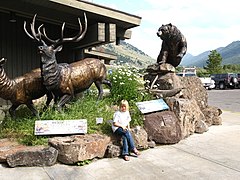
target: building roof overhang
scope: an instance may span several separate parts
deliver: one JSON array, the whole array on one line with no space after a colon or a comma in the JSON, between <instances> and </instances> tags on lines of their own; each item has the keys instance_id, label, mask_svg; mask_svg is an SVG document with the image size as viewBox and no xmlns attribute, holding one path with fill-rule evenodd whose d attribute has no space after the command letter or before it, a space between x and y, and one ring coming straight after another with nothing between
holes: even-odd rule
<instances>
[{"instance_id":1,"label":"building roof overhang","mask_svg":"<svg viewBox=\"0 0 240 180\"><path fill-rule=\"evenodd\" d=\"M56 25L61 26L64 21L67 27L76 30L79 28L77 21L78 16L83 22L84 17L84 13L86 13L87 17L88 28L87 33L82 41L78 43L75 43L75 48L79 48L83 49L86 48L114 42L118 43L120 39L121 40L126 39L130 39L132 34L130 29L139 26L141 22L141 17L124 12L97 4L81 0L2 0L0 6L0 12L10 13L12 12L16 14L16 18L18 16L22 17L27 20L33 19L34 14L37 14L37 21L45 22Z\"/></svg>"},{"instance_id":2,"label":"building roof overhang","mask_svg":"<svg viewBox=\"0 0 240 180\"><path fill-rule=\"evenodd\" d=\"M58 24L62 24L62 22L66 22L70 26L77 28L76 19L78 17L83 18L83 12L87 13L88 20L88 24L92 25L99 22L116 24L118 28L121 28L126 30L140 25L141 17L124 12L114 9L96 4L90 2L79 0L9 0L1 1L0 7L0 11L4 11L15 12L17 15L32 18L34 14L38 13L38 17L42 20L48 21L52 23Z\"/></svg>"}]
</instances>

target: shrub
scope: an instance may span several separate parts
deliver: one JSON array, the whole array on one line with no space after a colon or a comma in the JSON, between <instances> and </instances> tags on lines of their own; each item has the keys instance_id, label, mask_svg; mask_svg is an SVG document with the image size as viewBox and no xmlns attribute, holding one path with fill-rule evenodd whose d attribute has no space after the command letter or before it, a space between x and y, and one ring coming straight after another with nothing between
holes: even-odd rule
<instances>
[{"instance_id":1,"label":"shrub","mask_svg":"<svg viewBox=\"0 0 240 180\"><path fill-rule=\"evenodd\" d=\"M111 93L111 98L113 101L114 102L118 104L122 99L128 100L129 102L134 101L136 102L142 98L143 94L140 93L139 88L142 85L140 81L140 76L141 76L136 68L122 67L115 69L110 76L110 80L112 83L112 87L110 91Z\"/></svg>"}]
</instances>

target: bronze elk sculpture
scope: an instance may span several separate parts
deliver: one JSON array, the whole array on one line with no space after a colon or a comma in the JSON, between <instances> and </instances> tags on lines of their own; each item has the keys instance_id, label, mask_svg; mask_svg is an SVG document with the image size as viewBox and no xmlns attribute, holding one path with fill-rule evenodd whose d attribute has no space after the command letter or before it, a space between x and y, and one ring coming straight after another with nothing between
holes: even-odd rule
<instances>
[{"instance_id":1,"label":"bronze elk sculpture","mask_svg":"<svg viewBox=\"0 0 240 180\"><path fill-rule=\"evenodd\" d=\"M105 84L111 87L111 82L106 79L107 71L105 66L99 59L91 58L86 58L82 60L69 64L65 63L58 64L56 58L56 53L62 49L62 44L69 42L77 42L81 40L85 36L87 29L87 18L84 12L85 26L83 31L81 22L78 17L79 27L79 31L77 35L73 37L69 38L64 38L63 35L64 31L65 23L63 23L61 31L61 38L54 40L50 39L46 34L45 28L42 25L38 27L38 31L36 34L35 27L35 23L36 15L33 17L33 21L30 25L31 29L31 34L27 31L26 26L26 22L24 22L24 29L26 34L31 38L36 40L42 44L38 49L41 54L41 72L43 79L43 84L46 86L47 90L53 94L55 102L57 102L57 109L61 112L62 107L73 98L75 94L82 92L86 90L94 83L98 90L98 99L101 99L103 95L103 91L102 84ZM42 38L42 37L52 44L48 46Z\"/></svg>"},{"instance_id":2,"label":"bronze elk sculpture","mask_svg":"<svg viewBox=\"0 0 240 180\"><path fill-rule=\"evenodd\" d=\"M0 97L6 100L10 100L12 104L13 105L9 108L9 112L12 117L15 118L16 116L15 112L18 107L22 104L26 104L26 106L30 109L33 114L39 118L39 115L37 110L33 104L32 100L37 99L47 94L47 100L46 105L47 107L50 103L52 99L52 95L51 93L47 93L47 89L43 86L42 81L41 72L40 68L32 70L32 71L14 79L10 79L6 74L3 65L6 63L7 59L3 58L0 61Z\"/></svg>"}]
</instances>

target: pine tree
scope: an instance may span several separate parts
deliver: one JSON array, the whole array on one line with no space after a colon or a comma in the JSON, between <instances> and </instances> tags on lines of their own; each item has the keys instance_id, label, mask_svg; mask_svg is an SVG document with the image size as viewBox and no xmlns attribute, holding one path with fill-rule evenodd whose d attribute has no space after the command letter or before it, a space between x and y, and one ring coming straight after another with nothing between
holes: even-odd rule
<instances>
[{"instance_id":1,"label":"pine tree","mask_svg":"<svg viewBox=\"0 0 240 180\"><path fill-rule=\"evenodd\" d=\"M217 50L210 51L210 54L208 56L208 60L206 61L207 65L207 66L203 68L207 70L209 74L215 74L220 73L224 70L223 69L221 65L222 61L222 57L221 56L217 51Z\"/></svg>"}]
</instances>

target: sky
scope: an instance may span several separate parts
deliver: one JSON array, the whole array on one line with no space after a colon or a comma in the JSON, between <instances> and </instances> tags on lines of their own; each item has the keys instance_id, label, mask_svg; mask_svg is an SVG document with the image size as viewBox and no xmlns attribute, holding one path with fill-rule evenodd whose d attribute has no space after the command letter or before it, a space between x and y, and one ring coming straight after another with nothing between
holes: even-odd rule
<instances>
[{"instance_id":1,"label":"sky","mask_svg":"<svg viewBox=\"0 0 240 180\"><path fill-rule=\"evenodd\" d=\"M163 24L171 23L177 27L187 39L187 52L195 56L203 52L217 49L219 47L224 47L234 41L240 40L240 7L236 0L162 0L89 0L94 3L102 5L128 13L139 16L142 18L140 26L131 29L132 31L132 36L130 40L126 40L126 42L130 43L150 56L156 59L161 49L162 40L156 35L158 28Z\"/></svg>"}]
</instances>

